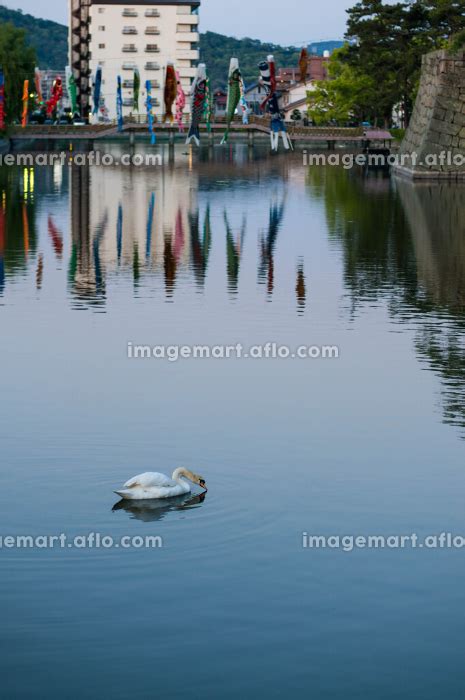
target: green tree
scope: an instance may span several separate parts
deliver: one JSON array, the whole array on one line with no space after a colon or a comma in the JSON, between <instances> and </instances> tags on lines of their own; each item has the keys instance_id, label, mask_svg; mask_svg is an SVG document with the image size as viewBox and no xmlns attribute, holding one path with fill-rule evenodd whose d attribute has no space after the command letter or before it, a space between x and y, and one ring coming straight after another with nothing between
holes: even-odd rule
<instances>
[{"instance_id":1,"label":"green tree","mask_svg":"<svg viewBox=\"0 0 465 700\"><path fill-rule=\"evenodd\" d=\"M413 0L384 5L383 0L362 0L348 11L348 20L346 37L350 45L345 59L356 71L370 76L375 83L376 91L374 104L381 119L388 125L390 121L393 107L401 103L408 123L411 114L420 74L422 56L429 51L446 45L447 39L461 28L464 24L465 5L463 0Z\"/></svg>"},{"instance_id":2,"label":"green tree","mask_svg":"<svg viewBox=\"0 0 465 700\"><path fill-rule=\"evenodd\" d=\"M336 122L340 124L355 121L359 122L374 119L376 115L374 110L376 87L372 78L368 75L356 69L346 62L348 49L347 47L334 51L328 65L328 74L329 80L316 82L316 90L308 91L308 114L314 123L319 125L331 122Z\"/></svg>"},{"instance_id":3,"label":"green tree","mask_svg":"<svg viewBox=\"0 0 465 700\"><path fill-rule=\"evenodd\" d=\"M0 25L0 65L3 70L5 78L5 110L7 123L11 123L21 115L23 85L26 78L33 82L36 57L35 50L26 44L26 32L8 23Z\"/></svg>"},{"instance_id":4,"label":"green tree","mask_svg":"<svg viewBox=\"0 0 465 700\"><path fill-rule=\"evenodd\" d=\"M40 19L24 13L0 6L0 25L4 23L10 23L20 29L24 29L27 34L27 43L35 48L38 61L37 65L42 69L63 71L68 61L68 31L67 27L52 21Z\"/></svg>"}]
</instances>

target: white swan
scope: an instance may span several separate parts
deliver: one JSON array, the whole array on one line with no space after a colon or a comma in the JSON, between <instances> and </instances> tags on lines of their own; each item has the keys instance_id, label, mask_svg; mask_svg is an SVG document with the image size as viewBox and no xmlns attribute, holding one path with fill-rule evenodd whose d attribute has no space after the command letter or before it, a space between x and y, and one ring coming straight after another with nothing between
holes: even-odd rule
<instances>
[{"instance_id":1,"label":"white swan","mask_svg":"<svg viewBox=\"0 0 465 700\"><path fill-rule=\"evenodd\" d=\"M125 500L136 500L165 499L187 494L191 492L191 486L186 479L200 486L207 491L205 480L201 477L184 468L180 468L175 470L171 479L163 474L159 473L145 473L135 477L130 480L124 485L123 490L114 492Z\"/></svg>"}]
</instances>

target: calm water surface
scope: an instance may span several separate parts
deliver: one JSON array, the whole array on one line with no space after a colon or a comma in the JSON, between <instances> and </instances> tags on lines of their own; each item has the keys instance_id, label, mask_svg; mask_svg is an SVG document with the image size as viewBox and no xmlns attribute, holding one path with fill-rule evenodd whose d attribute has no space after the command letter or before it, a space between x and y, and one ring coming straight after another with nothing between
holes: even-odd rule
<instances>
[{"instance_id":1,"label":"calm water surface","mask_svg":"<svg viewBox=\"0 0 465 700\"><path fill-rule=\"evenodd\" d=\"M2 698L271 698L458 700L465 693L465 551L440 550L340 551L302 549L302 534L465 534L465 227L463 186L414 185L380 175L334 169L304 169L298 156L270 158L241 145L188 155L182 147L164 168L45 168L0 170L0 266L1 390L0 535L47 534L161 535L163 549L0 550L0 576ZM127 342L143 344L228 344L339 345L339 360L134 361L127 358ZM183 464L205 475L210 489L205 499L115 509L114 490L132 475L149 469L170 472Z\"/></svg>"}]
</instances>

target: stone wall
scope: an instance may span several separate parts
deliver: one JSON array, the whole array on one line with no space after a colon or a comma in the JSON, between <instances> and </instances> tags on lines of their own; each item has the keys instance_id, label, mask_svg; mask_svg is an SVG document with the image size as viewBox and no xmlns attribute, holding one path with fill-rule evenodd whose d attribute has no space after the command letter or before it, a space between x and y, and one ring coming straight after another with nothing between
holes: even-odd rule
<instances>
[{"instance_id":1,"label":"stone wall","mask_svg":"<svg viewBox=\"0 0 465 700\"><path fill-rule=\"evenodd\" d=\"M396 170L414 178L430 178L465 179L465 50L453 55L444 50L427 54L423 59L421 81L411 121L400 149L401 163Z\"/></svg>"}]
</instances>

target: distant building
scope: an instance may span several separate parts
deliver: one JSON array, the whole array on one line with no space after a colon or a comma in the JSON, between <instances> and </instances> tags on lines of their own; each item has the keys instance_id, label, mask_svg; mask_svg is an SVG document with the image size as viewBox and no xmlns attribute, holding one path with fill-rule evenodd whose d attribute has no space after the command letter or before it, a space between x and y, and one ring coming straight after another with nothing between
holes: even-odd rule
<instances>
[{"instance_id":1,"label":"distant building","mask_svg":"<svg viewBox=\"0 0 465 700\"><path fill-rule=\"evenodd\" d=\"M213 101L214 117L220 117L225 116L227 109L227 93L222 90L216 90L213 95Z\"/></svg>"},{"instance_id":2,"label":"distant building","mask_svg":"<svg viewBox=\"0 0 465 700\"><path fill-rule=\"evenodd\" d=\"M266 94L263 88L258 81L247 88L246 87L245 96L248 106L248 107L252 114L258 115L262 114L260 106L266 98Z\"/></svg>"},{"instance_id":3,"label":"distant building","mask_svg":"<svg viewBox=\"0 0 465 700\"><path fill-rule=\"evenodd\" d=\"M309 82L326 80L328 77L327 64L328 66L329 56L319 57L321 56L309 56L308 63L307 80ZM300 70L298 66L293 67L283 68L278 71L277 77L278 85L281 85L283 88L288 87L300 82Z\"/></svg>"},{"instance_id":4,"label":"distant building","mask_svg":"<svg viewBox=\"0 0 465 700\"><path fill-rule=\"evenodd\" d=\"M308 45L308 50L309 54L317 56L323 56L325 55L330 56L333 52L335 50L343 47L346 42L339 40L334 40L332 41L328 41L316 42Z\"/></svg>"},{"instance_id":5,"label":"distant building","mask_svg":"<svg viewBox=\"0 0 465 700\"><path fill-rule=\"evenodd\" d=\"M82 116L88 116L91 106L92 77L100 65L102 69L101 106L105 106L109 119L116 119L116 95L117 77L121 75L123 88L123 115L128 116L133 110L133 70L138 69L141 81L140 92L140 111L145 112L143 105L146 97L145 84L148 79L151 83L154 112L159 117L163 111L163 96L165 71L168 61L173 61L180 74L181 82L186 93L190 91L199 57L198 45L199 39L198 29L200 0L138 0L132 3L125 0L70 0L70 63L78 88L78 103ZM188 113L189 104L185 106Z\"/></svg>"}]
</instances>

